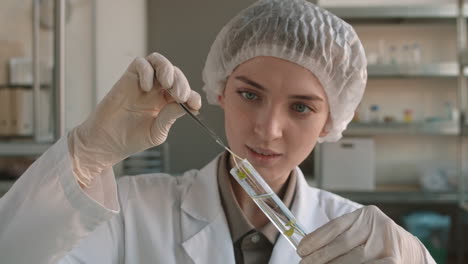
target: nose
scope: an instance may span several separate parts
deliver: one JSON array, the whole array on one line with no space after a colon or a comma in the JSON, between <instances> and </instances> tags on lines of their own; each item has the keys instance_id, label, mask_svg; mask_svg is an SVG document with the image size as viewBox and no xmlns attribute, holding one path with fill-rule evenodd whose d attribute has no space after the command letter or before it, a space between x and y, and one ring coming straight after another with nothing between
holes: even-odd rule
<instances>
[{"instance_id":1,"label":"nose","mask_svg":"<svg viewBox=\"0 0 468 264\"><path fill-rule=\"evenodd\" d=\"M285 123L285 118L281 114L279 110L275 109L270 109L266 108L268 109L263 109L258 111L254 118L255 123L254 130L255 134L262 140L268 142L273 141L283 136L283 131Z\"/></svg>"}]
</instances>

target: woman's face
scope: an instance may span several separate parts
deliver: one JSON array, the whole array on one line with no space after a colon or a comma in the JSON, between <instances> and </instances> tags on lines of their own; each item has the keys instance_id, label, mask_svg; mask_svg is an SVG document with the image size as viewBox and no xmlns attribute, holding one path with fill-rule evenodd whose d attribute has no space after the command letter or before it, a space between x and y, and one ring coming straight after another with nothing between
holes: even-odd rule
<instances>
[{"instance_id":1,"label":"woman's face","mask_svg":"<svg viewBox=\"0 0 468 264\"><path fill-rule=\"evenodd\" d=\"M310 154L316 143L318 137L327 135L324 128L328 118L329 107L327 98L323 88L317 78L308 70L294 63L273 57L256 57L239 65L229 77L223 94L218 98L225 115L225 128L228 142L231 149L240 156L248 159L261 175L271 183L284 181L294 167L298 165Z\"/></svg>"}]
</instances>

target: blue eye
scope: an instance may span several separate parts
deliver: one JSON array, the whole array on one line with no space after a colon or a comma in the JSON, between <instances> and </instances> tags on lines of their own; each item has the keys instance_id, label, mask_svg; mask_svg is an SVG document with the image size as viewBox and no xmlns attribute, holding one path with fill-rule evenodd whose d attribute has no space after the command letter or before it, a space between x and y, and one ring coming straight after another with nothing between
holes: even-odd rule
<instances>
[{"instance_id":1,"label":"blue eye","mask_svg":"<svg viewBox=\"0 0 468 264\"><path fill-rule=\"evenodd\" d=\"M293 106L293 110L297 112L302 113L310 112L312 110L309 107L303 104L294 104Z\"/></svg>"},{"instance_id":2,"label":"blue eye","mask_svg":"<svg viewBox=\"0 0 468 264\"><path fill-rule=\"evenodd\" d=\"M248 100L253 100L257 99L257 95L256 95L253 93L245 91L244 91L240 93L242 94L241 95Z\"/></svg>"}]
</instances>

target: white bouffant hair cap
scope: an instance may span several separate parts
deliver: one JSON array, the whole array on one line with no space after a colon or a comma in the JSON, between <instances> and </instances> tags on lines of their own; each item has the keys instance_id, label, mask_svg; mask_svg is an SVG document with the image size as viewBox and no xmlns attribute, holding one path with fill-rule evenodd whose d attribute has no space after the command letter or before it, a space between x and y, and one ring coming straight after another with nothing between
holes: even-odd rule
<instances>
[{"instance_id":1,"label":"white bouffant hair cap","mask_svg":"<svg viewBox=\"0 0 468 264\"><path fill-rule=\"evenodd\" d=\"M327 125L328 134L324 138L319 138L319 142L331 142L339 140L347 126L352 119L355 111L363 95L367 79L367 63L363 47L356 33L352 27L341 19L329 12L305 0L260 0L242 11L223 27L217 36L209 52L203 72L204 89L209 103L218 104L218 95L222 94L228 77L237 66L248 60L258 56L272 56L295 63L311 71L321 83L327 95L330 107L330 121Z\"/></svg>"}]
</instances>

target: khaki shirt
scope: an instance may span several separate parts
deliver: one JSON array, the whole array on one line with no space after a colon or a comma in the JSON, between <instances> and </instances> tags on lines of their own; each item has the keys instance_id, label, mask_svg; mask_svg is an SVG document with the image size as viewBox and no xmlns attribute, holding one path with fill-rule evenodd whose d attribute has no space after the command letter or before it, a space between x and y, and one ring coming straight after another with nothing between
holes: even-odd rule
<instances>
[{"instance_id":1,"label":"khaki shirt","mask_svg":"<svg viewBox=\"0 0 468 264\"><path fill-rule=\"evenodd\" d=\"M244 215L234 195L230 180L229 165L229 153L225 152L219 160L218 167L218 185L222 204L227 220L233 243L236 263L244 264L257 263L268 263L271 256L274 245L279 235L279 231L274 226L271 222L258 229L255 228ZM282 190L278 195L289 209L291 205L295 194L297 177L293 171Z\"/></svg>"}]
</instances>

